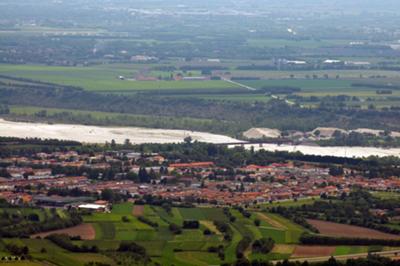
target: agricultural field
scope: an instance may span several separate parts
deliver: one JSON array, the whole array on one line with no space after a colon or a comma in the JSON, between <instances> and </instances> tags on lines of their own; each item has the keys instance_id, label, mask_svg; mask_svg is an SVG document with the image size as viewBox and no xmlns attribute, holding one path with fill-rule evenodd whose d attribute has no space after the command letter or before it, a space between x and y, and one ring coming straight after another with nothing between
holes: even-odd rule
<instances>
[{"instance_id":1,"label":"agricultural field","mask_svg":"<svg viewBox=\"0 0 400 266\"><path fill-rule=\"evenodd\" d=\"M262 211L251 211L250 217L246 217L236 209L230 209L230 214L236 218L233 222L225 215L222 208L176 208L166 209L160 206L140 205L135 205L131 203L115 204L111 213L95 213L84 216L84 222L92 226L84 226L88 231L95 230L95 239L74 241L77 245L96 245L101 250L106 251L117 247L121 241L132 240L144 247L153 261L165 265L213 265L225 262L233 262L236 257L236 246L244 236L249 236L254 240L264 237L270 237L277 243L271 253L265 255L253 252L250 247L246 252L246 257L253 259L267 259L276 260L288 258L297 258L352 254L368 251L367 247L338 246L318 247L312 247L299 245L299 239L302 233L308 230L276 214L267 213ZM199 229L182 229L181 234L175 234L168 228L172 224L180 225L185 221L198 220L200 224ZM232 230L233 234L232 240L228 241L223 239L223 235L214 224L214 220L228 223ZM225 252L225 261L221 260L216 253L209 253L209 247L223 245ZM46 240L31 239L22 241L36 241L50 250L55 248ZM158 224L156 228L141 221L139 217L143 217ZM83 259L78 256L72 260L79 265ZM41 253L37 258L52 260ZM210 236L203 233L205 229L211 230ZM102 255L96 254L93 259L99 259ZM68 252L63 251L64 257L68 258ZM259 220L260 224L256 227L255 220Z\"/></svg>"},{"instance_id":2,"label":"agricultural field","mask_svg":"<svg viewBox=\"0 0 400 266\"><path fill-rule=\"evenodd\" d=\"M69 67L30 65L0 65L0 74L15 77L19 77L44 82L49 82L62 85L66 85L80 87L90 91L103 92L130 92L158 90L215 89L230 89L238 87L227 82L215 80L201 81L168 81L164 80L156 81L144 81L132 80L135 74L139 71L138 66L132 65L114 65L106 65L83 67ZM126 79L122 80L118 78L123 75Z\"/></svg>"},{"instance_id":3,"label":"agricultural field","mask_svg":"<svg viewBox=\"0 0 400 266\"><path fill-rule=\"evenodd\" d=\"M157 67L175 66L179 63L173 60L165 62L166 66L162 64L109 64L89 66L77 66L73 67L33 65L0 65L0 74L11 77L30 79L34 81L47 82L67 86L79 87L92 92L121 94L122 95L134 95L138 93L152 94L173 97L191 97L209 100L240 102L248 103L257 101L262 102L267 102L271 99L270 95L263 92L262 88L278 88L278 92L274 93L280 97L285 98L291 95L285 93L279 94L279 88L289 87L302 89L293 95L304 97L320 97L345 95L351 97L358 97L359 101L345 103L350 106L360 106L364 108L371 104L379 108L399 105L400 90L393 90L390 95L384 94L378 95L375 88L358 86L354 88L353 83L360 83L383 85L400 83L400 77L396 71L386 71L372 72L368 70L352 70L346 71L342 70L294 71L284 71L234 70L236 62L232 60L229 71L232 76L239 78L238 83L255 88L257 91L252 91L235 84L222 80L202 80L198 81L184 80L165 80L178 74L196 77L203 75L200 71L196 70L183 71L177 70L170 71L148 70ZM2 77L0 81L8 84L25 85L31 84L28 80L24 82L17 80L12 80ZM296 100L306 106L314 106L319 103L314 98L313 103ZM143 75L155 80L135 80L135 77ZM250 77L260 78L257 80L240 80L240 77ZM215 75L223 75L223 71L214 71ZM193 68L200 67L194 63ZM385 78L374 78L379 75Z\"/></svg>"},{"instance_id":4,"label":"agricultural field","mask_svg":"<svg viewBox=\"0 0 400 266\"><path fill-rule=\"evenodd\" d=\"M341 224L331 222L309 219L306 221L313 226L318 229L319 232L323 235L337 237L349 237L360 238L367 237L371 239L400 239L400 236L391 234L384 233L379 231L357 226Z\"/></svg>"},{"instance_id":5,"label":"agricultural field","mask_svg":"<svg viewBox=\"0 0 400 266\"><path fill-rule=\"evenodd\" d=\"M63 229L56 230L50 231L44 233L40 233L32 235L32 238L44 238L49 235L54 234L66 234L72 237L76 236L80 236L82 239L87 240L93 240L95 237L95 231L92 225L90 224L85 223L76 226Z\"/></svg>"},{"instance_id":6,"label":"agricultural field","mask_svg":"<svg viewBox=\"0 0 400 266\"><path fill-rule=\"evenodd\" d=\"M267 88L283 88L288 87L301 89L299 91L292 94L279 93L279 89L275 94L283 98L288 97L303 105L312 107L318 105L322 100L330 102L339 101L335 99L323 99L327 97L339 97L346 96L350 98L345 100L340 100L340 103L350 106L360 106L364 108L371 104L378 108L394 106L398 106L400 103L399 99L400 95L400 90L396 89L391 90L389 94L377 94L380 84L383 88L389 84L395 85L392 82L385 79L380 80L355 78L349 79L337 79L333 78L327 79L319 78L321 79L288 78L286 79L270 79L250 81L241 81L241 83L258 89ZM377 85L377 87L359 86L354 86L356 83ZM304 97L304 100L295 98L294 96ZM312 100L306 100L307 98Z\"/></svg>"},{"instance_id":7,"label":"agricultural field","mask_svg":"<svg viewBox=\"0 0 400 266\"><path fill-rule=\"evenodd\" d=\"M165 265L216 265L226 262L232 262L236 260L236 248L239 242L245 237L250 237L253 241L264 237L274 239L275 245L270 253L266 254L254 252L250 245L244 255L250 259L279 260L293 258L301 258L355 254L371 251L371 247L361 246L304 246L300 244L299 239L302 233L308 231L302 227L278 215L265 212L261 210L250 210L250 216L246 216L237 209L229 209L230 214L228 217L222 208L201 207L195 208L165 208L160 206L142 205L135 205L131 203L122 203L113 206L111 213L95 213L83 215L84 224L70 228L41 234L32 235L31 239L17 239L13 238L3 239L1 251L1 256L10 256L5 246L10 243L21 246L26 245L32 258L32 265L42 265L42 263L48 262L63 266L84 265L89 262L101 261L116 266L110 251L117 249L121 241L133 241L145 248L152 261ZM81 240L74 240L73 243L78 246L98 246L99 253L72 253L43 238L50 233L64 233L73 236L81 235ZM224 240L224 234L215 226L215 221L228 224L232 233L232 240ZM223 245L225 259L221 260L217 253L209 252L209 247L215 247ZM199 227L192 229L182 228L183 221L199 221ZM181 227L180 233L175 233L170 229L171 223ZM390 250L385 247L375 247L374 251ZM149 224L145 221L150 221L154 224ZM209 235L203 232L210 231ZM258 219L259 224L255 225Z\"/></svg>"}]
</instances>

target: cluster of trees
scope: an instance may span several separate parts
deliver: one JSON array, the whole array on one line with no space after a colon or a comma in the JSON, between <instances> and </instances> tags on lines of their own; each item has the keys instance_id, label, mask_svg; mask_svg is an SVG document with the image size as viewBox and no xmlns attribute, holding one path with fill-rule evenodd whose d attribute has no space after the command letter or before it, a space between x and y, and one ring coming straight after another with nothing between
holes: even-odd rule
<instances>
[{"instance_id":1,"label":"cluster of trees","mask_svg":"<svg viewBox=\"0 0 400 266\"><path fill-rule=\"evenodd\" d=\"M20 139L22 138L4 137L0 137L0 157L6 157L15 155L18 156L31 156L39 152L44 152L67 151L73 149L77 150L82 149L86 149L86 147L77 142L72 141L52 140L32 138ZM93 145L91 149L93 149Z\"/></svg>"},{"instance_id":2,"label":"cluster of trees","mask_svg":"<svg viewBox=\"0 0 400 266\"><path fill-rule=\"evenodd\" d=\"M151 227L158 228L159 224L158 226L158 223L151 220L143 216L139 216L138 219L140 221L151 226Z\"/></svg>"},{"instance_id":3,"label":"cluster of trees","mask_svg":"<svg viewBox=\"0 0 400 266\"><path fill-rule=\"evenodd\" d=\"M400 234L400 230L388 226L389 222L389 216L397 215L396 209L400 207L400 203L395 199L386 199L384 200L374 197L369 193L362 190L358 189L353 191L348 195L343 194L341 197L334 200L324 201L317 201L312 204L286 208L280 206L271 208L272 212L278 213L311 230L317 233L317 230L307 223L306 218L325 220L340 223L366 227L389 233ZM387 216L378 216L371 214L370 209L383 209L388 211Z\"/></svg>"},{"instance_id":4,"label":"cluster of trees","mask_svg":"<svg viewBox=\"0 0 400 266\"><path fill-rule=\"evenodd\" d=\"M244 218L249 218L251 217L251 213L247 210L244 208L240 206L236 207L236 209L242 214Z\"/></svg>"},{"instance_id":5,"label":"cluster of trees","mask_svg":"<svg viewBox=\"0 0 400 266\"><path fill-rule=\"evenodd\" d=\"M82 220L81 216L76 212L71 210L65 217L61 217L54 211L52 211L50 216L46 216L44 220L39 220L38 216L32 215L25 217L20 217L16 214L8 215L4 211L0 217L0 224L2 225L0 229L0 236L5 237L17 237L19 238L28 237L32 234L41 232L54 230L74 226L80 224Z\"/></svg>"},{"instance_id":6,"label":"cluster of trees","mask_svg":"<svg viewBox=\"0 0 400 266\"><path fill-rule=\"evenodd\" d=\"M46 238L58 246L71 252L88 253L96 253L100 251L96 245L91 246L83 245L79 246L74 244L69 236L64 234L52 234L46 237Z\"/></svg>"},{"instance_id":7,"label":"cluster of trees","mask_svg":"<svg viewBox=\"0 0 400 266\"><path fill-rule=\"evenodd\" d=\"M0 144L3 145L33 145L52 146L56 146L61 147L65 146L68 147L72 147L81 146L82 144L76 141L65 140L51 139L29 138L6 137L5 137L0 137Z\"/></svg>"},{"instance_id":8,"label":"cluster of trees","mask_svg":"<svg viewBox=\"0 0 400 266\"><path fill-rule=\"evenodd\" d=\"M212 246L208 248L208 252L213 253L217 253L218 256L222 261L225 260L225 256L224 247L223 245L220 245L216 247L214 246Z\"/></svg>"},{"instance_id":9,"label":"cluster of trees","mask_svg":"<svg viewBox=\"0 0 400 266\"><path fill-rule=\"evenodd\" d=\"M12 255L16 256L20 256L25 255L25 256L29 254L29 248L26 246L19 246L15 244L11 243L7 244L6 243L5 247Z\"/></svg>"},{"instance_id":10,"label":"cluster of trees","mask_svg":"<svg viewBox=\"0 0 400 266\"><path fill-rule=\"evenodd\" d=\"M231 264L227 263L222 264L222 266L274 266L272 265L281 266L400 266L400 261L396 260L392 260L389 258L370 254L367 258L350 259L346 261L341 261L337 260L333 257L332 257L326 261L322 262L313 262L304 261L304 262L284 260L285 261L280 261L275 264L271 262L267 261L257 260L250 261L244 258L240 259L235 262Z\"/></svg>"},{"instance_id":11,"label":"cluster of trees","mask_svg":"<svg viewBox=\"0 0 400 266\"><path fill-rule=\"evenodd\" d=\"M335 131L332 138L327 140L322 140L318 142L321 146L364 146L396 147L400 146L400 138L390 136L390 132L387 132L380 136L376 136L371 134L366 134L355 132L346 133L342 133L339 131Z\"/></svg>"},{"instance_id":12,"label":"cluster of trees","mask_svg":"<svg viewBox=\"0 0 400 266\"><path fill-rule=\"evenodd\" d=\"M262 239L255 240L252 245L252 248L253 252L266 254L270 252L274 248L275 242L272 238L260 238Z\"/></svg>"},{"instance_id":13,"label":"cluster of trees","mask_svg":"<svg viewBox=\"0 0 400 266\"><path fill-rule=\"evenodd\" d=\"M229 241L231 241L233 237L233 232L231 228L228 223L221 221L216 220L216 221L213 222L219 232L220 231L224 236L224 240Z\"/></svg>"},{"instance_id":14,"label":"cluster of trees","mask_svg":"<svg viewBox=\"0 0 400 266\"><path fill-rule=\"evenodd\" d=\"M251 237L246 235L239 241L239 242L236 247L236 257L239 259L244 258L244 253L251 245L253 252L266 254L270 252L274 247L275 243L273 239L269 238L263 238L256 240L253 242Z\"/></svg>"},{"instance_id":15,"label":"cluster of trees","mask_svg":"<svg viewBox=\"0 0 400 266\"><path fill-rule=\"evenodd\" d=\"M173 234L178 235L182 233L182 229L179 225L172 223L169 224L169 229Z\"/></svg>"},{"instance_id":16,"label":"cluster of trees","mask_svg":"<svg viewBox=\"0 0 400 266\"><path fill-rule=\"evenodd\" d=\"M245 235L239 242L236 247L236 257L239 259L244 257L244 253L250 246L252 242L252 240L250 236Z\"/></svg>"},{"instance_id":17,"label":"cluster of trees","mask_svg":"<svg viewBox=\"0 0 400 266\"><path fill-rule=\"evenodd\" d=\"M113 203L119 202L123 201L123 200L128 198L129 197L125 194L122 194L114 191L110 189L104 189L101 191L100 198L102 200L104 200Z\"/></svg>"},{"instance_id":18,"label":"cluster of trees","mask_svg":"<svg viewBox=\"0 0 400 266\"><path fill-rule=\"evenodd\" d=\"M362 238L332 237L318 235L314 235L305 233L301 236L300 241L302 244L309 245L346 245L353 246L351 245L360 246L370 246L374 245L389 246L397 247L400 246L400 240L390 239L378 239Z\"/></svg>"},{"instance_id":19,"label":"cluster of trees","mask_svg":"<svg viewBox=\"0 0 400 266\"><path fill-rule=\"evenodd\" d=\"M183 228L186 229L197 229L201 226L200 225L199 221L195 220L186 220L184 221L183 222Z\"/></svg>"},{"instance_id":20,"label":"cluster of trees","mask_svg":"<svg viewBox=\"0 0 400 266\"><path fill-rule=\"evenodd\" d=\"M122 252L129 252L134 253L142 257L146 257L147 255L146 249L143 247L132 241L122 241L120 244L118 249L117 250L117 251Z\"/></svg>"},{"instance_id":21,"label":"cluster of trees","mask_svg":"<svg viewBox=\"0 0 400 266\"><path fill-rule=\"evenodd\" d=\"M236 217L231 213L229 208L228 207L224 207L223 210L224 215L228 218L231 223L232 221L232 223L236 221Z\"/></svg>"}]
</instances>

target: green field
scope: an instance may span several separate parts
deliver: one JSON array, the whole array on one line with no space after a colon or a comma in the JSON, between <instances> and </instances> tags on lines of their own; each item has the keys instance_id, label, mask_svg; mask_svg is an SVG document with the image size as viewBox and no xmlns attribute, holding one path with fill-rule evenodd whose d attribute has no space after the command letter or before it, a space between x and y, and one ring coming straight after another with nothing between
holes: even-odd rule
<instances>
[{"instance_id":1,"label":"green field","mask_svg":"<svg viewBox=\"0 0 400 266\"><path fill-rule=\"evenodd\" d=\"M16 77L21 77L39 81L79 87L92 91L107 92L141 91L156 90L166 90L205 89L227 89L236 88L236 86L224 81L150 81L140 81L128 80L128 78L133 78L134 74L138 71L137 66L133 65L105 65L85 67L65 67L30 65L4 65L0 64L0 74ZM120 80L118 76L123 76L127 78L126 80Z\"/></svg>"},{"instance_id":2,"label":"green field","mask_svg":"<svg viewBox=\"0 0 400 266\"><path fill-rule=\"evenodd\" d=\"M181 71L144 71L141 64L105 64L101 65L68 67L35 65L14 65L0 64L0 74L12 77L24 78L44 82L80 87L89 91L105 93L114 93L124 95L133 95L139 93L152 94L167 97L191 97L209 100L240 102L248 103L257 101L262 102L267 102L272 98L261 92L250 91L237 85L221 80L189 81L162 80L152 81L139 81L132 79L139 73L144 72L147 76L155 78L166 78ZM320 97L344 95L361 98L362 102L348 102L347 105L359 105L364 108L373 103L377 108L399 105L400 90L395 90L389 95L377 95L375 88L361 87L353 87L352 83L359 82L377 84L400 84L400 75L394 71L384 71L372 72L368 70L358 70L294 71L288 72L283 71L231 70L232 75L237 77L244 76L257 77L261 80L244 80L239 82L257 89L265 87L294 87L302 89L295 94L304 97ZM28 81L9 80L1 77L0 81L12 84L32 84ZM194 70L186 73L195 76L202 75L199 71ZM314 106L318 103L300 102L305 106ZM379 79L369 77L373 75L381 75L386 78ZM172 61L166 65L173 65L179 63ZM158 66L150 64L145 69ZM118 76L124 76L126 80L120 80ZM317 79L309 78L316 74ZM284 94L280 94L284 98L288 96ZM326 74L330 78L323 78Z\"/></svg>"},{"instance_id":3,"label":"green field","mask_svg":"<svg viewBox=\"0 0 400 266\"><path fill-rule=\"evenodd\" d=\"M111 213L95 213L83 215L84 222L93 224L96 233L95 240L74 240L73 243L78 246L97 246L100 253L72 253L56 245L48 240L5 238L0 242L0 257L11 256L5 246L10 243L20 246L26 245L32 258L28 264L14 263L8 265L48 265L47 263L63 266L85 266L86 263L99 261L113 265L117 265L112 250L116 250L122 241L133 241L145 248L152 261L164 265L175 265L179 266L190 265L218 265L225 262L232 262L236 260L236 248L239 242L245 237L249 237L253 241L263 237L272 238L275 242L275 248L268 254L264 254L253 252L250 246L245 252L245 256L250 259L273 260L283 260L291 257L302 233L307 230L281 216L263 211L249 209L250 217L246 218L239 210L231 208L229 211L236 220L231 221L221 208L202 207L192 208L180 208L172 207L169 211L160 206L145 205L142 216L151 221L155 222L159 225L154 227L140 221L133 214L134 206L131 202L113 205ZM362 253L379 250L390 250L386 247L337 246L333 255L344 255ZM182 229L181 233L175 234L168 228L172 223L182 227L183 221L194 220L201 222L198 229ZM232 233L232 240L224 240L224 235L214 226L214 221L226 222ZM226 259L222 260L217 253L209 253L208 248L223 245L223 253ZM290 206L290 204L311 204L312 198L298 202L285 202L283 206ZM40 213L40 210L27 208L22 210L14 210L28 214L34 212ZM206 228L214 233L207 235L203 233ZM257 219L261 221L259 226L254 225ZM8 209L3 211L13 211L13 209Z\"/></svg>"},{"instance_id":4,"label":"green field","mask_svg":"<svg viewBox=\"0 0 400 266\"><path fill-rule=\"evenodd\" d=\"M259 216L254 212L250 218L246 218L239 212L235 210L230 211L236 218L236 222L230 222L221 208L172 208L170 212L158 206L145 206L143 216L158 223L158 228L153 228L140 222L132 214L133 205L129 203L114 205L111 214L96 213L84 217L85 222L90 222L95 225L96 235L96 241L86 241L86 243L95 243L102 249L108 249L116 245L116 241L127 240L134 240L144 246L155 261L162 262L162 265L206 265L223 263L216 254L206 252L209 246L217 246L221 244L225 246L225 261L230 262L235 260L236 245L245 236L249 236L254 240L263 237L272 237L278 243L298 243L298 237L304 229L277 215L267 214L273 219L287 228L287 230L278 229L263 221L259 227L254 225L254 220ZM169 231L168 226L172 223L180 225L186 220L197 220L201 222L199 229L183 229L181 234L175 235ZM217 220L228 222L233 232L233 237L231 241L224 241L222 235L212 223ZM207 236L202 233L207 227L216 233ZM267 258L266 255L252 254L250 250L249 257L257 256L261 258ZM123 215L131 220L127 223L122 221Z\"/></svg>"},{"instance_id":5,"label":"green field","mask_svg":"<svg viewBox=\"0 0 400 266\"><path fill-rule=\"evenodd\" d=\"M298 87L306 91L315 90L330 90L343 88L347 88L351 86L352 81L349 80L335 79L280 79L272 79L268 80L264 80L244 81L240 82L242 83L255 88L270 87Z\"/></svg>"},{"instance_id":6,"label":"green field","mask_svg":"<svg viewBox=\"0 0 400 266\"><path fill-rule=\"evenodd\" d=\"M277 39L248 39L247 42L250 46L258 48L268 47L271 48L282 48L287 46L290 47L316 48L321 47L339 45L346 45L350 42L347 40L322 40L324 41L318 40L299 40Z\"/></svg>"}]
</instances>

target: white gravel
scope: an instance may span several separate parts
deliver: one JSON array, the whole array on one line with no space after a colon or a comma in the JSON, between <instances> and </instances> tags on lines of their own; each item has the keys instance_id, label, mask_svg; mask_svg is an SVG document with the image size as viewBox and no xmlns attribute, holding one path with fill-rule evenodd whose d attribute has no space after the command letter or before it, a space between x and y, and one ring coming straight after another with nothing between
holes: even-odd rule
<instances>
[{"instance_id":1,"label":"white gravel","mask_svg":"<svg viewBox=\"0 0 400 266\"><path fill-rule=\"evenodd\" d=\"M227 136L208 133L182 130L151 129L147 128L129 127L109 127L89 126L69 124L51 124L37 123L13 122L0 119L0 136L25 138L27 137L32 138L72 140L87 143L102 143L109 142L113 139L118 143L122 143L127 139L136 144L145 143L175 143L182 142L185 137L190 136L194 140L211 143L240 143L241 141L235 139ZM384 157L385 156L395 156L400 157L400 148L392 148L388 149L369 147L324 147L300 145L296 146L292 145L263 144L262 147L259 145L244 144L247 149L254 145L255 150L282 151L295 152L300 150L303 154L355 158L374 156Z\"/></svg>"},{"instance_id":2,"label":"white gravel","mask_svg":"<svg viewBox=\"0 0 400 266\"><path fill-rule=\"evenodd\" d=\"M109 127L89 126L69 124L51 124L37 123L13 122L0 119L0 136L26 138L58 139L65 140L72 140L87 143L102 143L109 142L113 139L118 143L122 143L128 138L133 144L150 143L175 143L182 142L185 137L190 136L194 140L211 143L238 143L239 141L233 138L227 136L208 133L182 130L176 130L156 129L132 127Z\"/></svg>"},{"instance_id":3,"label":"white gravel","mask_svg":"<svg viewBox=\"0 0 400 266\"><path fill-rule=\"evenodd\" d=\"M333 147L322 147L316 146L296 145L298 146L292 145L264 144L261 147L259 144L255 145L247 144L243 146L249 150L253 145L255 150L259 150L263 149L267 151L275 151L300 152L307 155L333 156L338 157L355 158L359 158L373 156L383 157L388 156L393 156L400 157L400 148L390 148L390 149L371 147L339 147L341 146Z\"/></svg>"}]
</instances>

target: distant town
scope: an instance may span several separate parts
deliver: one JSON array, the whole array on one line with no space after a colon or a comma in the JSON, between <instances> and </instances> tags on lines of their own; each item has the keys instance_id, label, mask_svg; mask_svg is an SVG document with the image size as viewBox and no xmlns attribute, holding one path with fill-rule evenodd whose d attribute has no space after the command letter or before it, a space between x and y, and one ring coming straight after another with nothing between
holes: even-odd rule
<instances>
[{"instance_id":1,"label":"distant town","mask_svg":"<svg viewBox=\"0 0 400 266\"><path fill-rule=\"evenodd\" d=\"M91 154L79 154L74 151L46 153L37 153L29 157L15 156L0 159L1 170L0 175L0 196L12 204L22 204L53 207L65 207L84 208L107 211L104 201L97 205L95 195L101 195L106 189L125 196L131 201L138 200L148 195L178 202L227 206L232 205L249 205L261 203L269 203L315 197L338 196L344 193L349 193L354 186L373 191L400 191L400 181L399 177L385 178L372 178L363 176L362 173L349 169L339 169L322 167L317 164L307 163L272 163L266 166L251 164L230 168L218 167L213 161L182 163L166 158L158 154L144 154L127 150L119 151L102 152ZM75 197L73 193L60 193L65 190L75 191Z\"/></svg>"}]
</instances>

